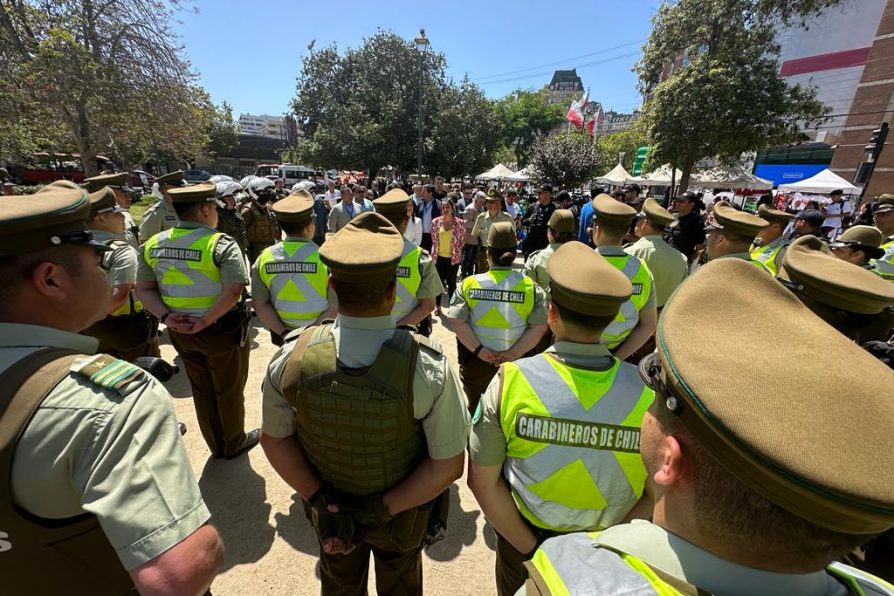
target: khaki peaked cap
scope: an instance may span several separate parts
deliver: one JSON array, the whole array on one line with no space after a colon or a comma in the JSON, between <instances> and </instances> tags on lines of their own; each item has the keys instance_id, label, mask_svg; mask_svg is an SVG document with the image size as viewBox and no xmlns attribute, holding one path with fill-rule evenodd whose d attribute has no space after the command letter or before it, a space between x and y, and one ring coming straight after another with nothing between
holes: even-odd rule
<instances>
[{"instance_id":1,"label":"khaki peaked cap","mask_svg":"<svg viewBox=\"0 0 894 596\"><path fill-rule=\"evenodd\" d=\"M216 202L216 185L212 182L205 182L191 186L171 188L168 192L173 203Z\"/></svg>"},{"instance_id":2,"label":"khaki peaked cap","mask_svg":"<svg viewBox=\"0 0 894 596\"><path fill-rule=\"evenodd\" d=\"M627 276L613 266L603 257L583 243L573 241L561 245L550 257L546 266L550 277L550 295L552 300L561 306L577 313L593 316L614 316L631 296L633 288Z\"/></svg>"},{"instance_id":3,"label":"khaki peaked cap","mask_svg":"<svg viewBox=\"0 0 894 596\"><path fill-rule=\"evenodd\" d=\"M396 267L403 254L404 240L397 228L381 214L373 212L365 212L356 217L340 230L327 239L319 251L320 258L328 267L333 278L347 282L367 282L390 279L396 279Z\"/></svg>"},{"instance_id":4,"label":"khaki peaked cap","mask_svg":"<svg viewBox=\"0 0 894 596\"><path fill-rule=\"evenodd\" d=\"M794 214L768 207L765 205L760 205L758 208L758 217L770 223L777 223L786 224L794 218Z\"/></svg>"},{"instance_id":5,"label":"khaki peaked cap","mask_svg":"<svg viewBox=\"0 0 894 596\"><path fill-rule=\"evenodd\" d=\"M784 257L779 273L780 278L800 285L805 295L823 304L850 312L862 314L878 314L886 307L894 304L894 284L872 272L859 266L836 257L825 243L815 236L808 235L799 238L789 245Z\"/></svg>"},{"instance_id":6,"label":"khaki peaked cap","mask_svg":"<svg viewBox=\"0 0 894 596\"><path fill-rule=\"evenodd\" d=\"M642 212L649 221L655 225L662 227L667 226L673 223L675 219L673 215L666 209L659 204L654 198L649 197L645 199L642 208Z\"/></svg>"},{"instance_id":7,"label":"khaki peaked cap","mask_svg":"<svg viewBox=\"0 0 894 596\"><path fill-rule=\"evenodd\" d=\"M487 238L487 247L497 249L516 249L518 242L515 230L513 223L505 221L499 221L490 225Z\"/></svg>"},{"instance_id":8,"label":"khaki peaked cap","mask_svg":"<svg viewBox=\"0 0 894 596\"><path fill-rule=\"evenodd\" d=\"M556 209L551 216L548 223L548 227L557 233L572 233L576 231L575 219L573 214L570 210L564 209Z\"/></svg>"},{"instance_id":9,"label":"khaki peaked cap","mask_svg":"<svg viewBox=\"0 0 894 596\"><path fill-rule=\"evenodd\" d=\"M409 195L401 189L396 188L387 192L383 195L373 201L376 212L384 214L395 214L406 215L407 211L407 204L410 199Z\"/></svg>"},{"instance_id":10,"label":"khaki peaked cap","mask_svg":"<svg viewBox=\"0 0 894 596\"><path fill-rule=\"evenodd\" d=\"M868 259L879 259L883 257L885 251L880 248L883 238L881 231L874 227L865 225L857 225L848 229L837 237L829 246L834 248L847 247L863 251Z\"/></svg>"},{"instance_id":11,"label":"khaki peaked cap","mask_svg":"<svg viewBox=\"0 0 894 596\"><path fill-rule=\"evenodd\" d=\"M300 224L309 222L313 216L314 198L307 190L298 190L271 205L271 210L275 213L278 220L282 222L289 223Z\"/></svg>"},{"instance_id":12,"label":"khaki peaked cap","mask_svg":"<svg viewBox=\"0 0 894 596\"><path fill-rule=\"evenodd\" d=\"M616 200L609 195L604 193L598 195L592 200L592 204L597 220L597 225L600 220L604 222L612 222L620 224L629 224L637 214L636 210L632 207L626 204Z\"/></svg>"},{"instance_id":13,"label":"khaki peaked cap","mask_svg":"<svg viewBox=\"0 0 894 596\"><path fill-rule=\"evenodd\" d=\"M502 198L499 192L493 188L489 188L486 194L486 201L501 202Z\"/></svg>"},{"instance_id":14,"label":"khaki peaked cap","mask_svg":"<svg viewBox=\"0 0 894 596\"><path fill-rule=\"evenodd\" d=\"M128 210L118 206L113 188L109 186L104 186L99 190L90 194L88 198L90 205L90 217L103 213L114 212L127 212Z\"/></svg>"},{"instance_id":15,"label":"khaki peaked cap","mask_svg":"<svg viewBox=\"0 0 894 596\"><path fill-rule=\"evenodd\" d=\"M106 186L116 188L125 186L128 179L128 175L125 171L121 173L103 174L85 179L84 184L85 189L90 193L96 192Z\"/></svg>"},{"instance_id":16,"label":"khaki peaked cap","mask_svg":"<svg viewBox=\"0 0 894 596\"><path fill-rule=\"evenodd\" d=\"M677 414L684 425L724 468L751 489L790 512L817 525L842 533L873 534L894 526L894 476L886 472L894 469L894 449L879 448L890 444L894 418L894 372L815 315L780 283L742 259L718 259L707 264L681 285L659 317L656 340L666 385L683 403Z\"/></svg>"},{"instance_id":17,"label":"khaki peaked cap","mask_svg":"<svg viewBox=\"0 0 894 596\"><path fill-rule=\"evenodd\" d=\"M57 187L48 187L33 195L13 196L0 200L0 256L11 256L20 255L51 247L72 244L88 245L102 251L109 248L93 240L91 235L87 230L87 221L90 214L90 205L86 191L80 188Z\"/></svg>"},{"instance_id":18,"label":"khaki peaked cap","mask_svg":"<svg viewBox=\"0 0 894 596\"><path fill-rule=\"evenodd\" d=\"M726 231L730 233L753 238L770 224L761 218L742 211L737 210L726 201L721 201L714 206L713 211L713 222L707 225L706 228Z\"/></svg>"},{"instance_id":19,"label":"khaki peaked cap","mask_svg":"<svg viewBox=\"0 0 894 596\"><path fill-rule=\"evenodd\" d=\"M179 185L183 183L184 179L184 173L181 169L176 171L172 172L156 177L155 182L161 185Z\"/></svg>"},{"instance_id":20,"label":"khaki peaked cap","mask_svg":"<svg viewBox=\"0 0 894 596\"><path fill-rule=\"evenodd\" d=\"M46 192L51 192L55 189L64 188L74 190L80 190L83 188L71 180L60 179L49 183L36 192L35 194Z\"/></svg>"}]
</instances>

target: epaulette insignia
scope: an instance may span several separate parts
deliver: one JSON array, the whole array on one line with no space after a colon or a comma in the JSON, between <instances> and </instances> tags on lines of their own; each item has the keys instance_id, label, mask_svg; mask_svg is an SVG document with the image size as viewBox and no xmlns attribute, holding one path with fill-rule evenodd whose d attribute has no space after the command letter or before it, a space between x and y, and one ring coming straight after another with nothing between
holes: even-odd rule
<instances>
[{"instance_id":1,"label":"epaulette insignia","mask_svg":"<svg viewBox=\"0 0 894 596\"><path fill-rule=\"evenodd\" d=\"M100 354L86 361L80 359L73 364L72 371L89 379L92 383L107 389L118 391L141 374L141 369L125 361L117 359L107 354Z\"/></svg>"}]
</instances>

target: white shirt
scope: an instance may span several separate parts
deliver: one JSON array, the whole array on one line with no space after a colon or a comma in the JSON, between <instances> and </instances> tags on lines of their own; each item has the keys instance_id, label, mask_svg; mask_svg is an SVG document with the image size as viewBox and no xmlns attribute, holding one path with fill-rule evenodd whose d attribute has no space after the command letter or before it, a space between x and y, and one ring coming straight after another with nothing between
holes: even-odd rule
<instances>
[{"instance_id":1,"label":"white shirt","mask_svg":"<svg viewBox=\"0 0 894 596\"><path fill-rule=\"evenodd\" d=\"M418 246L421 242L422 238L422 223L419 217L411 216L406 229L404 236L407 240Z\"/></svg>"},{"instance_id":2,"label":"white shirt","mask_svg":"<svg viewBox=\"0 0 894 596\"><path fill-rule=\"evenodd\" d=\"M517 203L509 203L508 200L505 204L506 210L509 215L513 220L517 219L519 215L519 211Z\"/></svg>"},{"instance_id":3,"label":"white shirt","mask_svg":"<svg viewBox=\"0 0 894 596\"><path fill-rule=\"evenodd\" d=\"M827 215L822 225L825 227L832 227L838 229L840 229L842 225L842 215L846 215L852 213L852 208L849 202L845 201L837 203L833 202L824 207Z\"/></svg>"},{"instance_id":4,"label":"white shirt","mask_svg":"<svg viewBox=\"0 0 894 596\"><path fill-rule=\"evenodd\" d=\"M324 196L325 199L330 208L336 204L341 198L340 190L336 189L332 191L327 190Z\"/></svg>"}]
</instances>

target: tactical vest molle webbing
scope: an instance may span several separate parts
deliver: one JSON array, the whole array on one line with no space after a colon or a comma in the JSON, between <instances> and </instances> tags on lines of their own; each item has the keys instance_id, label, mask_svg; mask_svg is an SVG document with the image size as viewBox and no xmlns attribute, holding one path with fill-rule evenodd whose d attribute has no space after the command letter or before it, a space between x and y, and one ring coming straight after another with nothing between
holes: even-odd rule
<instances>
[{"instance_id":1,"label":"tactical vest molle webbing","mask_svg":"<svg viewBox=\"0 0 894 596\"><path fill-rule=\"evenodd\" d=\"M397 271L396 297L392 310L392 315L397 322L411 312L420 303L416 296L421 282L420 260L422 252L420 248L411 242L404 240L403 256L398 264Z\"/></svg>"},{"instance_id":2,"label":"tactical vest molle webbing","mask_svg":"<svg viewBox=\"0 0 894 596\"><path fill-rule=\"evenodd\" d=\"M577 594L608 594L680 596L693 596L707 592L644 561L612 545L602 542L598 532L573 534L545 542L530 561L524 563L535 593L544 596L565 596ZM840 563L834 563L825 570L845 586L848 594L855 596L894 596L894 587L880 579Z\"/></svg>"},{"instance_id":3,"label":"tactical vest molle webbing","mask_svg":"<svg viewBox=\"0 0 894 596\"><path fill-rule=\"evenodd\" d=\"M128 298L124 303L109 315L113 317L128 315L133 315L143 311L143 305L136 297L133 288L129 293ZM102 256L101 269L106 272L107 276L110 274L110 267L111 257L114 251L131 244L121 241L112 239L103 243L107 246L111 247L113 251L107 251Z\"/></svg>"},{"instance_id":4,"label":"tactical vest molle webbing","mask_svg":"<svg viewBox=\"0 0 894 596\"><path fill-rule=\"evenodd\" d=\"M180 227L161 232L148 240L144 246L144 258L155 273L161 298L167 307L173 311L194 314L200 316L205 314L217 300L223 289L219 267L214 263L214 251L217 243L223 234L207 228L186 229Z\"/></svg>"},{"instance_id":5,"label":"tactical vest molle webbing","mask_svg":"<svg viewBox=\"0 0 894 596\"><path fill-rule=\"evenodd\" d=\"M602 335L601 342L613 349L622 343L637 325L639 321L639 313L647 303L652 287L652 277L645 263L640 259L631 255L625 256L603 255L608 262L627 276L633 286L633 292L629 300L623 303L618 314L605 330Z\"/></svg>"},{"instance_id":6,"label":"tactical vest molle webbing","mask_svg":"<svg viewBox=\"0 0 894 596\"><path fill-rule=\"evenodd\" d=\"M470 309L470 324L475 335L484 347L497 351L506 351L521 337L527 327L527 321L533 310L534 302L534 281L520 272L507 269L492 269L486 273L466 278L462 284L461 291Z\"/></svg>"},{"instance_id":7,"label":"tactical vest molle webbing","mask_svg":"<svg viewBox=\"0 0 894 596\"><path fill-rule=\"evenodd\" d=\"M272 304L282 322L290 329L300 328L312 322L328 308L327 292L328 276L328 269L319 257L317 245L310 241L286 241L264 249L258 260L258 268L261 279L269 291Z\"/></svg>"},{"instance_id":8,"label":"tactical vest molle webbing","mask_svg":"<svg viewBox=\"0 0 894 596\"><path fill-rule=\"evenodd\" d=\"M324 481L343 491L362 496L378 493L389 489L405 479L428 454L421 422L415 419L412 388L419 347L416 338L408 331L398 328L391 339L383 344L375 361L367 368L351 370L338 366L335 341L331 333L331 324L305 329L290 357L283 374L283 393L295 410L298 437L312 464Z\"/></svg>"},{"instance_id":9,"label":"tactical vest molle webbing","mask_svg":"<svg viewBox=\"0 0 894 596\"><path fill-rule=\"evenodd\" d=\"M504 364L502 383L501 424L507 442L507 456L502 470L521 514L538 527L560 532L599 529L620 523L642 496L646 473L639 451L640 429L644 413L654 399L654 392L643 385L636 368L614 359L611 369L601 371L572 368L545 354Z\"/></svg>"},{"instance_id":10,"label":"tactical vest molle webbing","mask_svg":"<svg viewBox=\"0 0 894 596\"><path fill-rule=\"evenodd\" d=\"M68 375L71 364L78 355L66 350L45 349L31 354L8 369L0 377L0 493L0 593L14 595L87 594L100 596L135 594L132 581L102 530L95 516L87 514L67 519L42 519L26 512L13 503L10 481L15 449L33 415L50 392Z\"/></svg>"},{"instance_id":11,"label":"tactical vest molle webbing","mask_svg":"<svg viewBox=\"0 0 894 596\"><path fill-rule=\"evenodd\" d=\"M767 270L774 276L778 274L778 268L781 263L777 263L777 257L782 250L788 243L779 238L777 241L772 242L767 245L753 248L750 252L752 259L763 264Z\"/></svg>"},{"instance_id":12,"label":"tactical vest molle webbing","mask_svg":"<svg viewBox=\"0 0 894 596\"><path fill-rule=\"evenodd\" d=\"M875 268L874 270L877 274L890 281L894 281L894 240L890 240L879 247L885 252L882 258L871 261Z\"/></svg>"},{"instance_id":13,"label":"tactical vest molle webbing","mask_svg":"<svg viewBox=\"0 0 894 596\"><path fill-rule=\"evenodd\" d=\"M277 241L277 228L274 214L265 206L261 206L253 201L249 204L252 215L251 222L247 227L247 233L249 244L264 244L271 245Z\"/></svg>"}]
</instances>

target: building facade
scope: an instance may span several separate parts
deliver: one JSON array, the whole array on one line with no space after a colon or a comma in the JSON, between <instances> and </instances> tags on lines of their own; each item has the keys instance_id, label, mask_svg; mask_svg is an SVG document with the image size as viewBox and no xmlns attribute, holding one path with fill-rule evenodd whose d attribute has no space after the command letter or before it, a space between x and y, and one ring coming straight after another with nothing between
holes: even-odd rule
<instances>
[{"instance_id":1,"label":"building facade","mask_svg":"<svg viewBox=\"0 0 894 596\"><path fill-rule=\"evenodd\" d=\"M281 140L288 142L293 142L295 135L294 124L294 120L288 117L264 115L240 114L237 124L237 130L240 135L255 136Z\"/></svg>"}]
</instances>

